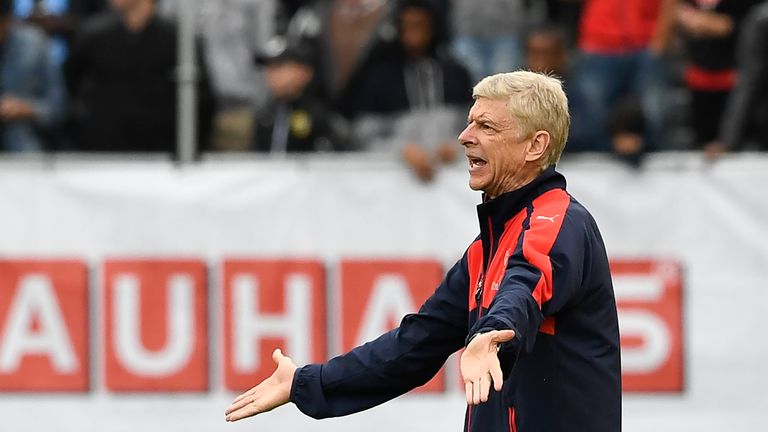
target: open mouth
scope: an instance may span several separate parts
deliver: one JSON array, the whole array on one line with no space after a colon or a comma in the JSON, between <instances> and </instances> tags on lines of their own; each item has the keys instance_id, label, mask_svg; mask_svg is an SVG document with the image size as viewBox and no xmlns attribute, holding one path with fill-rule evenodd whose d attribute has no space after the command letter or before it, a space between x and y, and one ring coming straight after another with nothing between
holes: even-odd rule
<instances>
[{"instance_id":1,"label":"open mouth","mask_svg":"<svg viewBox=\"0 0 768 432\"><path fill-rule=\"evenodd\" d=\"M485 160L477 157L471 156L467 156L469 164L469 169L471 170L478 169L484 167L487 163Z\"/></svg>"}]
</instances>

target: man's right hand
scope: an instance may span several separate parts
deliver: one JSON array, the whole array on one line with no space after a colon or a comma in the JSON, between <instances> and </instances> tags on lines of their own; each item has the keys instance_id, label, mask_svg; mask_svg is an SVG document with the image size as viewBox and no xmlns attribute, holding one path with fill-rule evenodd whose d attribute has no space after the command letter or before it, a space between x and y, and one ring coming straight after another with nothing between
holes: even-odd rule
<instances>
[{"instance_id":1,"label":"man's right hand","mask_svg":"<svg viewBox=\"0 0 768 432\"><path fill-rule=\"evenodd\" d=\"M256 386L237 397L226 411L226 421L232 422L270 411L289 402L293 378L297 367L291 359L283 355L280 349L276 349L271 356L277 365L275 372L268 378Z\"/></svg>"}]
</instances>

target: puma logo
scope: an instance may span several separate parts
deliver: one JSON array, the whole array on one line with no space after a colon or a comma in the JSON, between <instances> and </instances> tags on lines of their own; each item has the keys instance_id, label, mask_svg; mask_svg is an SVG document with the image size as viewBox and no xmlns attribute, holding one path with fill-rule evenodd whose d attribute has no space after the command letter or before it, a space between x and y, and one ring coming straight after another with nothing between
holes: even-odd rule
<instances>
[{"instance_id":1,"label":"puma logo","mask_svg":"<svg viewBox=\"0 0 768 432\"><path fill-rule=\"evenodd\" d=\"M556 215L552 217L541 216L537 216L536 219L539 220L547 220L553 223L556 221L554 220L560 216L559 214Z\"/></svg>"}]
</instances>

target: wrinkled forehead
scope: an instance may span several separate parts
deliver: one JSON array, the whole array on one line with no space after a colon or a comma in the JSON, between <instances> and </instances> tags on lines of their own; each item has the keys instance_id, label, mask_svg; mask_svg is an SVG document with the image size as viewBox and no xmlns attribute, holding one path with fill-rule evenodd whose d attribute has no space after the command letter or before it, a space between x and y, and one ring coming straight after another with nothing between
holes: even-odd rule
<instances>
[{"instance_id":1,"label":"wrinkled forehead","mask_svg":"<svg viewBox=\"0 0 768 432\"><path fill-rule=\"evenodd\" d=\"M468 114L468 120L470 121L485 118L493 120L497 122L509 122L513 120L508 105L509 98L498 98L476 97L475 101Z\"/></svg>"}]
</instances>

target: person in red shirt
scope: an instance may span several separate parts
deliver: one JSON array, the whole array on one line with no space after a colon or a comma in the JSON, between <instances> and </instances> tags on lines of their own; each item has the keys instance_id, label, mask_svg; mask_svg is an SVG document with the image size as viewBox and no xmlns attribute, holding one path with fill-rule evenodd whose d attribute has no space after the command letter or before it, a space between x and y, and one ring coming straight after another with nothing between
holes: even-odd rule
<instances>
[{"instance_id":1,"label":"person in red shirt","mask_svg":"<svg viewBox=\"0 0 768 432\"><path fill-rule=\"evenodd\" d=\"M622 156L633 157L644 151L663 148L666 144L663 139L667 86L667 70L662 55L668 44L678 0L586 0L580 25L580 34L578 45L580 56L573 83L585 97L587 109L591 111L588 117L594 119L593 126L599 133L592 150L599 151L615 151ZM634 146L616 146L612 141L608 129L611 113L621 102L633 98L639 99L647 129Z\"/></svg>"}]
</instances>

